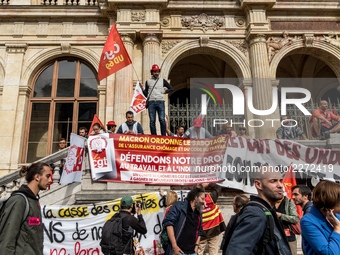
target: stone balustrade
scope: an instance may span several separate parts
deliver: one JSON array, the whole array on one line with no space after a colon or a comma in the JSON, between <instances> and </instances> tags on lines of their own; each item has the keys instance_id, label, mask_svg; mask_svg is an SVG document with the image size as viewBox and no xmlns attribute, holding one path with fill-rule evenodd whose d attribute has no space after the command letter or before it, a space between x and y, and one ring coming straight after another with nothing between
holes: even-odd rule
<instances>
[{"instance_id":1,"label":"stone balustrade","mask_svg":"<svg viewBox=\"0 0 340 255\"><path fill-rule=\"evenodd\" d=\"M57 5L70 6L98 6L98 1L96 0L29 0L31 1L25 0L0 0L0 6L3 5L42 5L53 6Z\"/></svg>"},{"instance_id":2,"label":"stone balustrade","mask_svg":"<svg viewBox=\"0 0 340 255\"><path fill-rule=\"evenodd\" d=\"M20 176L19 174L19 170L4 176L0 179L0 201L9 197L13 191L17 190L21 185L26 183L25 178ZM62 150L48 156L37 161L38 162L43 162L48 164L52 166L54 170L54 174L53 176L54 184L50 187L52 188L56 186L54 185L58 185L60 179L59 170L60 159L67 157L68 148L66 148Z\"/></svg>"}]
</instances>

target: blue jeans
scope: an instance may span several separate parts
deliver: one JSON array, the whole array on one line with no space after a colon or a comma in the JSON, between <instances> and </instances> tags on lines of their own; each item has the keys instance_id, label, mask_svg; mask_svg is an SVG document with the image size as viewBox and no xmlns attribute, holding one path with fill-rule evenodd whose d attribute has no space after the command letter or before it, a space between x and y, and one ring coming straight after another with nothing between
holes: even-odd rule
<instances>
[{"instance_id":1,"label":"blue jeans","mask_svg":"<svg viewBox=\"0 0 340 255\"><path fill-rule=\"evenodd\" d=\"M150 130L152 135L157 135L156 128L156 111L158 114L158 116L160 124L161 129L161 133L164 137L166 134L166 130L165 111L165 106L164 101L149 101L148 110L150 121Z\"/></svg>"}]
</instances>

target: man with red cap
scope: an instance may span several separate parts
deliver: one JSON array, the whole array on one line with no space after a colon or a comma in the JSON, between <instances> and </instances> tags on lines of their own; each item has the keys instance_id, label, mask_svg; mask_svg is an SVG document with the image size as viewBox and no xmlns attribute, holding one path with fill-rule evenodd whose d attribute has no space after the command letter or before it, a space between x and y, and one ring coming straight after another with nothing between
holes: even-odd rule
<instances>
[{"instance_id":1,"label":"man with red cap","mask_svg":"<svg viewBox=\"0 0 340 255\"><path fill-rule=\"evenodd\" d=\"M116 121L108 121L107 126L107 132L110 133L115 133L116 128L117 126L115 122Z\"/></svg>"},{"instance_id":2,"label":"man with red cap","mask_svg":"<svg viewBox=\"0 0 340 255\"><path fill-rule=\"evenodd\" d=\"M147 98L147 105L150 121L150 131L152 135L157 135L156 128L156 111L158 114L158 118L160 123L161 131L161 135L166 136L166 131L165 108L165 100L163 95L169 93L173 91L172 87L166 80L159 77L160 71L161 70L157 64L154 64L150 70L152 77L146 81L145 86L143 89L143 93Z\"/></svg>"},{"instance_id":3,"label":"man with red cap","mask_svg":"<svg viewBox=\"0 0 340 255\"><path fill-rule=\"evenodd\" d=\"M201 139L210 138L214 137L209 133L209 131L202 127L203 121L204 119L201 117L203 116L200 116L193 120L193 127L191 127L184 133L183 138L190 138Z\"/></svg>"}]
</instances>

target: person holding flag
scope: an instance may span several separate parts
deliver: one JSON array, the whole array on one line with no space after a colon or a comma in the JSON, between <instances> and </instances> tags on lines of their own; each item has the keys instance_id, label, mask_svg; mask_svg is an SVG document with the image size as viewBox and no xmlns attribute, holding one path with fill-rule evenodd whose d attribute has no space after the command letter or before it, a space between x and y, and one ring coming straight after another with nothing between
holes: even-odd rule
<instances>
[{"instance_id":1,"label":"person holding flag","mask_svg":"<svg viewBox=\"0 0 340 255\"><path fill-rule=\"evenodd\" d=\"M153 64L151 70L150 70L152 77L146 81L145 86L143 89L143 93L147 98L147 105L150 121L150 131L152 135L157 135L156 126L156 113L158 113L158 118L160 123L161 131L161 136L166 136L166 131L165 108L165 100L163 95L172 92L173 88L166 80L159 77L161 70L157 64Z\"/></svg>"}]
</instances>

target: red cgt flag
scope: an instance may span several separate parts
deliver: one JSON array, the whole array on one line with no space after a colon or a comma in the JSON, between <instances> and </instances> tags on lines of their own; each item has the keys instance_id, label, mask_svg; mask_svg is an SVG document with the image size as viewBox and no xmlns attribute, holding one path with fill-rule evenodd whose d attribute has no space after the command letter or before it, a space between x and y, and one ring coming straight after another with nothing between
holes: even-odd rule
<instances>
[{"instance_id":1,"label":"red cgt flag","mask_svg":"<svg viewBox=\"0 0 340 255\"><path fill-rule=\"evenodd\" d=\"M98 77L100 81L105 78L114 73L127 66L131 64L132 62L128 54L119 34L116 28L116 24L113 24L107 39L103 50L101 56L98 71Z\"/></svg>"},{"instance_id":2,"label":"red cgt flag","mask_svg":"<svg viewBox=\"0 0 340 255\"><path fill-rule=\"evenodd\" d=\"M140 112L144 111L146 108L146 102L147 98L145 97L141 88L140 85L139 81L137 81L136 87L134 93L131 104L130 109L130 110L134 112L134 114L138 114Z\"/></svg>"},{"instance_id":3,"label":"red cgt flag","mask_svg":"<svg viewBox=\"0 0 340 255\"><path fill-rule=\"evenodd\" d=\"M296 185L297 185L294 172L293 173L293 168L291 163L288 168L288 170L285 174L283 179L284 189L285 187L286 196L290 199L292 199L292 187ZM297 205L296 206L296 207L298 214L301 219L302 216L302 210L301 206Z\"/></svg>"}]
</instances>

